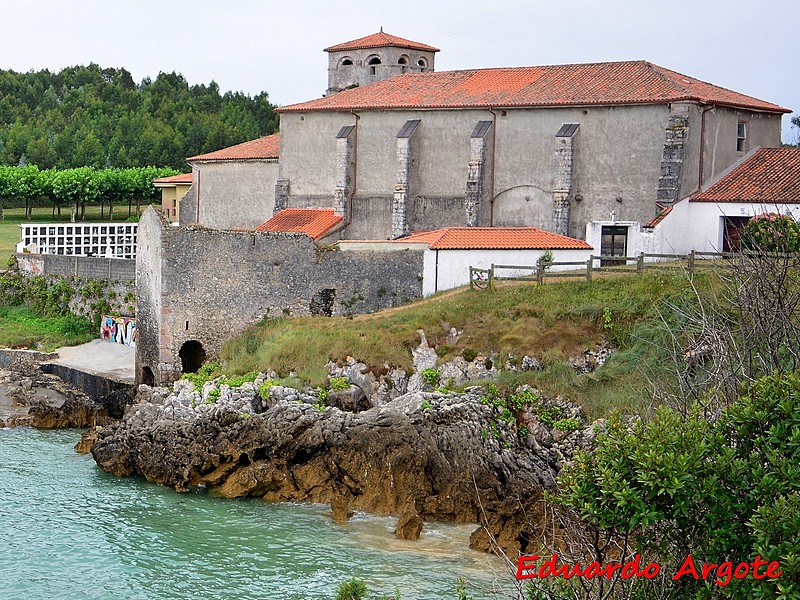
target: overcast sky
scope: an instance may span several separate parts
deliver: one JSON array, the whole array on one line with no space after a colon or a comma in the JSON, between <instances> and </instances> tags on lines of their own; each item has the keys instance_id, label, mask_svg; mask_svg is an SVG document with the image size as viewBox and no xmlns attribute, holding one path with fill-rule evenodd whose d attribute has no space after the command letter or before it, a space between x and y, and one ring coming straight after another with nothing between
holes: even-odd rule
<instances>
[{"instance_id":1,"label":"overcast sky","mask_svg":"<svg viewBox=\"0 0 800 600\"><path fill-rule=\"evenodd\" d=\"M153 78L160 72L180 71L191 84L216 81L223 91L236 90L252 94L267 90L272 101L284 105L320 97L327 86L327 46L371 34L383 27L386 32L441 48L436 59L436 70L557 64L640 59L795 110L800 110L800 37L797 30L798 0L547 0L450 0L422 2L418 0L373 0L369 2L326 0L0 0L0 68L21 71L59 68L93 62L105 67L127 67L137 82L146 76ZM798 136L786 115L783 127L783 140L794 142Z\"/></svg>"}]
</instances>

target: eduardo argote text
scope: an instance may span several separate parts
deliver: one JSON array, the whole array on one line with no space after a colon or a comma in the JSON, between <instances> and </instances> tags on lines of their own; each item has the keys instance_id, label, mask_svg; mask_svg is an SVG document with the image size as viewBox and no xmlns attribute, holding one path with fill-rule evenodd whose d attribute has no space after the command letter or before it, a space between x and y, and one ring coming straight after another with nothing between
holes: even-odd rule
<instances>
[{"instance_id":1,"label":"eduardo argote text","mask_svg":"<svg viewBox=\"0 0 800 600\"><path fill-rule=\"evenodd\" d=\"M604 566L597 562L590 562L583 568L580 563L558 565L558 554L552 554L549 558L537 564L542 557L538 555L523 555L518 558L517 579L530 579L556 577L567 579L574 577L589 579L598 578L612 579L616 576L624 580L635 578L653 579L661 573L662 567L656 563L641 564L641 556L637 553L632 560L622 563L608 563ZM712 580L720 586L726 586L734 579L743 579L749 577L757 580L778 578L782 574L778 561L767 561L758 556L751 562L731 563L696 562L691 553L672 576L672 580L676 581L682 578L689 577L699 580Z\"/></svg>"}]
</instances>

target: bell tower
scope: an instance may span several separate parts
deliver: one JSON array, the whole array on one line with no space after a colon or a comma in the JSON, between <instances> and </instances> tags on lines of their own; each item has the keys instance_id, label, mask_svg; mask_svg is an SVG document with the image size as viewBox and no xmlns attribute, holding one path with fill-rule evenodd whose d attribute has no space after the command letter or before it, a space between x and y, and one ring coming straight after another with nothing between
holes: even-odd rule
<instances>
[{"instance_id":1,"label":"bell tower","mask_svg":"<svg viewBox=\"0 0 800 600\"><path fill-rule=\"evenodd\" d=\"M327 96L352 87L362 86L405 73L417 73L434 71L435 54L440 49L385 33L382 28L379 32L365 37L335 45L324 49L329 55L328 78Z\"/></svg>"}]
</instances>

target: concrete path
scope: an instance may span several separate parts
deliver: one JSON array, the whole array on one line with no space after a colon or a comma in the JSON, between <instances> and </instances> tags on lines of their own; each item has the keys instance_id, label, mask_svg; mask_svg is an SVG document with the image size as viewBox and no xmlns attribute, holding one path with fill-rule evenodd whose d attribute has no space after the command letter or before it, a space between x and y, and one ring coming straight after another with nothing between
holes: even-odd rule
<instances>
[{"instance_id":1,"label":"concrete path","mask_svg":"<svg viewBox=\"0 0 800 600\"><path fill-rule=\"evenodd\" d=\"M48 362L64 366L119 382L133 384L135 379L135 348L104 340L96 339L91 342L77 346L63 347L56 350L58 358Z\"/></svg>"}]
</instances>

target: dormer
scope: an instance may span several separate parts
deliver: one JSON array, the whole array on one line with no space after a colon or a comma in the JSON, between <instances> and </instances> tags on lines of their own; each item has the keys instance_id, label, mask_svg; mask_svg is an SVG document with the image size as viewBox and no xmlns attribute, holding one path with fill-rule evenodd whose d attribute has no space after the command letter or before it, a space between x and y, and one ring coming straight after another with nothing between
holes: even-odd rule
<instances>
[{"instance_id":1,"label":"dormer","mask_svg":"<svg viewBox=\"0 0 800 600\"><path fill-rule=\"evenodd\" d=\"M440 49L388 34L381 29L380 32L361 38L329 47L325 49L329 56L327 96L348 88L364 85L406 73L434 72L435 53Z\"/></svg>"}]
</instances>

